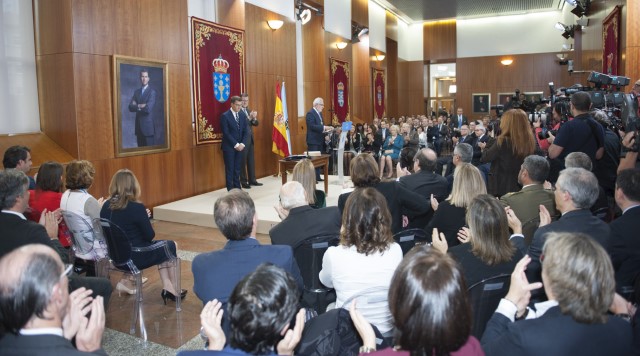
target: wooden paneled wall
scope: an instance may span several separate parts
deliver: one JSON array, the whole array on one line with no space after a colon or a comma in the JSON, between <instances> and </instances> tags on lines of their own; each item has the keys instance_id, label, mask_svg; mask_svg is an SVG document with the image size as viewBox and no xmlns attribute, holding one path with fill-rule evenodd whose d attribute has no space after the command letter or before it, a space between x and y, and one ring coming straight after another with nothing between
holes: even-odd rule
<instances>
[{"instance_id":1,"label":"wooden paneled wall","mask_svg":"<svg viewBox=\"0 0 640 356\"><path fill-rule=\"evenodd\" d=\"M137 0L35 0L36 54L42 125L44 133L74 158L87 159L94 163L97 173L91 193L98 197L106 195L111 177L118 169L129 168L136 173L143 189L142 198L147 205L152 206L224 187L224 165L219 144L194 147L190 92L189 45L187 1ZM258 111L261 125L254 129L256 149L256 173L259 178L277 172L276 157L271 151L272 118L275 102L275 84L277 79L287 82L288 113L297 113L295 42L295 24L286 18L284 27L275 32L267 28L265 20L281 16L240 1L216 0L218 23L246 30L247 88L250 95L250 107ZM112 55L120 55L167 61L169 65L169 108L171 139L171 151L164 153L116 158L114 149ZM295 144L298 132L294 124L290 130ZM47 153L33 152L40 156Z\"/></svg>"},{"instance_id":2,"label":"wooden paneled wall","mask_svg":"<svg viewBox=\"0 0 640 356\"><path fill-rule=\"evenodd\" d=\"M424 65L423 61L410 61L398 60L398 106L397 115L411 115L425 112L424 103Z\"/></svg>"},{"instance_id":3,"label":"wooden paneled wall","mask_svg":"<svg viewBox=\"0 0 640 356\"><path fill-rule=\"evenodd\" d=\"M553 81L556 87L570 86L580 79L570 75L567 71L567 66L559 66L555 53L549 53L518 55L508 56L514 60L510 66L504 66L499 62L505 56L496 56L465 58L459 58L456 63L457 83L456 106L462 107L469 118L480 118L480 115L472 115L472 93L491 93L491 105L495 105L498 93L513 93L517 87L522 92L542 92L545 96L549 95L549 82Z\"/></svg>"},{"instance_id":4,"label":"wooden paneled wall","mask_svg":"<svg viewBox=\"0 0 640 356\"><path fill-rule=\"evenodd\" d=\"M621 5L620 48L620 64L619 62L620 75L626 75L625 63L627 42L627 37L630 33L627 24L626 14L629 9L638 8L636 1L629 0L630 7L624 6L627 0L604 0L602 1L592 2L589 11L589 26L576 33L575 40L575 45L577 54L575 70L595 71L602 72L603 39L602 32L602 21L612 12L616 5ZM581 75L580 82L586 85L588 74ZM636 4L631 6L632 2Z\"/></svg>"},{"instance_id":5,"label":"wooden paneled wall","mask_svg":"<svg viewBox=\"0 0 640 356\"><path fill-rule=\"evenodd\" d=\"M387 55L385 59L386 65L386 82L387 86L386 97L386 115L389 117L397 117L399 105L398 102L399 98L398 91L399 87L398 82L399 82L398 69L398 45L396 41L387 37L386 42Z\"/></svg>"},{"instance_id":6,"label":"wooden paneled wall","mask_svg":"<svg viewBox=\"0 0 640 356\"><path fill-rule=\"evenodd\" d=\"M626 46L625 53L626 51L625 70L625 75L631 78L631 84L640 79L640 8L636 0L628 0L627 2L628 6L623 7L623 15L626 11L625 21L626 20Z\"/></svg>"},{"instance_id":7,"label":"wooden paneled wall","mask_svg":"<svg viewBox=\"0 0 640 356\"><path fill-rule=\"evenodd\" d=\"M456 21L454 20L444 20L440 21L430 22L424 24L423 29L423 54L424 52L423 60L433 62L454 61L457 56Z\"/></svg>"}]
</instances>

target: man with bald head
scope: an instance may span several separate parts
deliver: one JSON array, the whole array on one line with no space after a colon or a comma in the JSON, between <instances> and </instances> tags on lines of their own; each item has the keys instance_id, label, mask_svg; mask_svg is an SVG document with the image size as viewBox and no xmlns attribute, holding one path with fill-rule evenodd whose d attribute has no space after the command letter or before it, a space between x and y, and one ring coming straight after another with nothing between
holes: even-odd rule
<instances>
[{"instance_id":1,"label":"man with bald head","mask_svg":"<svg viewBox=\"0 0 640 356\"><path fill-rule=\"evenodd\" d=\"M288 245L294 247L302 241L311 237L323 235L332 235L339 236L341 223L341 216L338 208L336 206L317 209L310 208L306 198L306 193L300 182L292 181L284 184L281 188L279 197L280 201L276 209L283 221L272 228L269 233L273 245Z\"/></svg>"},{"instance_id":2,"label":"man with bald head","mask_svg":"<svg viewBox=\"0 0 640 356\"><path fill-rule=\"evenodd\" d=\"M0 259L0 269L3 273L3 277L0 281L0 327L4 334L0 342L0 355L107 355L100 346L105 323L105 316L102 297L90 298L91 291L81 288L68 294L68 277L72 269L72 265L64 265L58 254L51 247L41 244L29 244L15 249ZM70 341L75 338L76 349ZM91 311L90 317L85 316Z\"/></svg>"},{"instance_id":3,"label":"man with bald head","mask_svg":"<svg viewBox=\"0 0 640 356\"><path fill-rule=\"evenodd\" d=\"M435 151L429 148L425 148L418 151L414 158L414 173L399 178L399 183L407 189L420 195L428 199L432 196L439 201L445 200L447 193L447 181L445 177L435 173L437 166L437 155ZM403 211L403 214L409 218L409 228L424 228L429 222L434 212L430 207L425 214L416 215L413 211Z\"/></svg>"}]
</instances>

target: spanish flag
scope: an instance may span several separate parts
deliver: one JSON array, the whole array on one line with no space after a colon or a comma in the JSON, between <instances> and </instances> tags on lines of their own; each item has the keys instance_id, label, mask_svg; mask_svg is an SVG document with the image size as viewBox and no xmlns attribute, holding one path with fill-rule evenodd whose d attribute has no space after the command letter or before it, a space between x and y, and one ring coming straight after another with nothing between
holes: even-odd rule
<instances>
[{"instance_id":1,"label":"spanish flag","mask_svg":"<svg viewBox=\"0 0 640 356\"><path fill-rule=\"evenodd\" d=\"M283 81L282 86L278 82L276 85L276 98L274 118L272 134L272 152L273 152L283 157L289 156L291 153L290 139L288 123L288 117L286 103L286 98L285 85Z\"/></svg>"}]
</instances>

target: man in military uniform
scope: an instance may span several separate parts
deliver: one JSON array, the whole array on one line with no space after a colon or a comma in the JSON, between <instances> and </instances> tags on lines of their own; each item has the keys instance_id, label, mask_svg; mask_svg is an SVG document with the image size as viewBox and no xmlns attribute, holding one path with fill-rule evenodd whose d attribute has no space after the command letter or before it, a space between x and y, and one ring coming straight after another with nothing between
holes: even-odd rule
<instances>
[{"instance_id":1,"label":"man in military uniform","mask_svg":"<svg viewBox=\"0 0 640 356\"><path fill-rule=\"evenodd\" d=\"M545 158L537 155L531 155L525 158L518 175L518 181L523 187L520 191L508 193L499 198L503 205L510 206L522 224L523 228L523 233L527 246L531 241L533 235L539 224L539 206L544 205L550 213L553 220L558 217L558 213L556 209L553 191L544 189L543 184L549 173L549 164Z\"/></svg>"}]
</instances>

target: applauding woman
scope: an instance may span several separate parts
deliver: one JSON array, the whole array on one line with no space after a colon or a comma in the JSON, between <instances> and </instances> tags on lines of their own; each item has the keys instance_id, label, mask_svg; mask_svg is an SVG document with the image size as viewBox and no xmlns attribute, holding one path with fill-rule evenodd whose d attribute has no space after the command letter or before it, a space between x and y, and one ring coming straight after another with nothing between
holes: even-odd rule
<instances>
[{"instance_id":1,"label":"applauding woman","mask_svg":"<svg viewBox=\"0 0 640 356\"><path fill-rule=\"evenodd\" d=\"M388 135L383 145L382 149L382 153L380 161L380 179L384 176L385 170L385 166L389 168L390 173L384 177L389 178L393 177L393 160L397 160L404 145L403 137L399 133L399 129L397 125L392 125L390 129L390 135Z\"/></svg>"},{"instance_id":2,"label":"applauding woman","mask_svg":"<svg viewBox=\"0 0 640 356\"><path fill-rule=\"evenodd\" d=\"M177 246L174 241L166 240L153 240L155 233L150 221L150 213L139 200L141 193L141 189L138 181L134 174L128 169L121 169L113 176L109 188L110 199L105 202L100 213L101 217L110 220L125 232L134 250L132 252L132 259L137 268L141 270L157 265L163 285L161 296L165 304L167 299L175 301L177 297L183 298L187 295L187 290L181 290L179 296L175 288L175 271L176 267L173 263L171 258L166 254L165 249L168 248L172 256L176 256ZM145 248L140 251L134 248Z\"/></svg>"}]
</instances>

